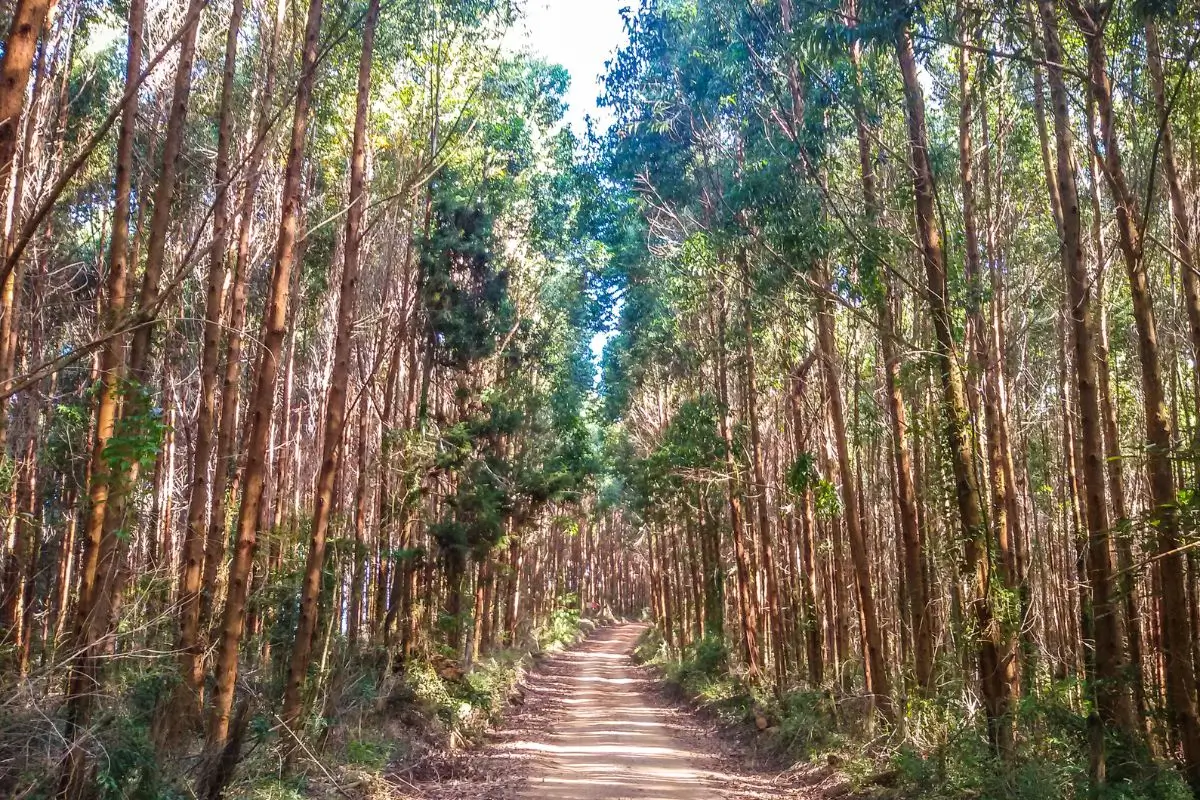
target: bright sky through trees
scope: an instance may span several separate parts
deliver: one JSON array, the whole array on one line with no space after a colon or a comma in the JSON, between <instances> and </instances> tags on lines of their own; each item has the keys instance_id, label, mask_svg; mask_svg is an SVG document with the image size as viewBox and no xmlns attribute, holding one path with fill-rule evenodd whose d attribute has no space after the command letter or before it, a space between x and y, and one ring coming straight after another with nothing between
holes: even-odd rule
<instances>
[{"instance_id":1,"label":"bright sky through trees","mask_svg":"<svg viewBox=\"0 0 1200 800\"><path fill-rule=\"evenodd\" d=\"M596 101L600 92L599 79L606 69L606 63L627 40L621 10L630 6L629 0L530 0L525 25L518 47L527 47L535 54L566 68L571 73L571 83L566 99L569 107L564 119L581 138L586 132L586 121L589 116L602 128L607 126L610 116L606 109L598 108ZM610 336L603 332L592 340L591 349L598 360Z\"/></svg>"},{"instance_id":2,"label":"bright sky through trees","mask_svg":"<svg viewBox=\"0 0 1200 800\"><path fill-rule=\"evenodd\" d=\"M572 76L571 86L566 98L569 105L566 120L580 136L585 130L586 117L591 116L603 125L607 123L607 114L596 106L596 98L599 93L598 79L617 47L627 40L620 11L630 5L629 0L529 0L524 42L533 52L566 68Z\"/></svg>"}]
</instances>

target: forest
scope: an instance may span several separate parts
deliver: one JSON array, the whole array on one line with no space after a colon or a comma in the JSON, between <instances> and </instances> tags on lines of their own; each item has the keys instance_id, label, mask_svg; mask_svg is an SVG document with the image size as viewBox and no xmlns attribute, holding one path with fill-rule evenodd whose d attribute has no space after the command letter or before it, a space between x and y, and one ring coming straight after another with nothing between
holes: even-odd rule
<instances>
[{"instance_id":1,"label":"forest","mask_svg":"<svg viewBox=\"0 0 1200 800\"><path fill-rule=\"evenodd\" d=\"M644 671L781 773L808 767L841 775L841 796L885 798L1187 798L1200 794L1200 203L1200 6L1189 0L633 0L597 92L608 120L578 132L565 122L570 72L511 42L528 8L519 0L10 0L0 13L0 563L0 797L81 800L510 797L494 789L439 796L436 787L484 760L489 733L538 689L537 663L601 628L596 659L631 650ZM816 785L728 797L838 797ZM659 795L642 793L519 794L564 800ZM718 796L670 788L661 798Z\"/></svg>"}]
</instances>

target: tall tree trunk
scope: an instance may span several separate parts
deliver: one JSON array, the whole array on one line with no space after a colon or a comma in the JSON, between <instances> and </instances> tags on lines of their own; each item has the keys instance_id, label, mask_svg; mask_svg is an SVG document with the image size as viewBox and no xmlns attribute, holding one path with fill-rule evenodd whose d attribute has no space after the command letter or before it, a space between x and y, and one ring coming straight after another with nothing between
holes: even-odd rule
<instances>
[{"instance_id":1,"label":"tall tree trunk","mask_svg":"<svg viewBox=\"0 0 1200 800\"><path fill-rule=\"evenodd\" d=\"M1188 617L1184 554L1181 550L1179 510L1172 459L1172 424L1164 389L1155 312L1151 298L1141 238L1142 227L1137 204L1126 180L1115 118L1104 40L1103 10L1094 4L1086 8L1077 0L1068 0L1068 6L1084 37L1087 48L1090 89L1094 99L1104 151L1101 165L1115 208L1119 245L1129 280L1141 372L1151 507L1150 527L1156 532L1158 565L1162 584L1163 613L1160 619L1167 683L1167 700L1171 725L1181 740L1191 784L1200 791L1200 721L1197 717L1196 675L1192 657L1192 631ZM1169 120L1163 119L1162 135L1170 142ZM1166 109L1159 106L1160 117Z\"/></svg>"},{"instance_id":2,"label":"tall tree trunk","mask_svg":"<svg viewBox=\"0 0 1200 800\"><path fill-rule=\"evenodd\" d=\"M369 417L368 404L364 396L359 405L358 447L357 458L357 480L355 492L354 537L349 610L348 617L347 638L352 649L356 649L359 645L366 558L367 558L366 536L368 500L368 460L367 444L369 428ZM370 389L369 384L363 387L364 394Z\"/></svg>"},{"instance_id":3,"label":"tall tree trunk","mask_svg":"<svg viewBox=\"0 0 1200 800\"><path fill-rule=\"evenodd\" d=\"M205 544L199 629L203 631L209 628L215 606L219 571L223 562L228 529L227 504L231 495L230 476L236 474L235 444L241 389L242 348L245 337L247 287L251 265L250 243L254 224L257 192L262 176L262 164L267 150L276 78L277 51L286 3L275 0L275 17L271 31L262 90L259 98L255 138L246 168L246 178L239 210L238 237L229 291L229 314L224 373L222 377L220 409L217 426L208 526Z\"/></svg>"},{"instance_id":4,"label":"tall tree trunk","mask_svg":"<svg viewBox=\"0 0 1200 800\"><path fill-rule=\"evenodd\" d=\"M937 223L934 178L929 158L925 108L910 31L904 26L896 38L896 51L903 79L918 233L927 280L926 293L932 317L937 361L942 386L945 433L955 485L955 493L963 536L966 568L974 583L974 596L971 600L981 640L978 644L978 674L988 718L989 736L993 744L1005 750L1009 736L1005 720L1010 710L1002 681L1003 658L999 624L995 617L991 594L987 528L976 478L977 474L963 380L950 315L945 257Z\"/></svg>"},{"instance_id":5,"label":"tall tree trunk","mask_svg":"<svg viewBox=\"0 0 1200 800\"><path fill-rule=\"evenodd\" d=\"M856 42L851 45L851 55L855 69L855 81L858 87L855 111L856 132L864 206L868 223L866 251L862 254L864 274L877 276L883 291L878 303L881 350L883 355L889 419L892 432L892 447L897 486L898 513L903 549L907 609L913 631L915 676L918 688L925 691L931 686L933 665L933 634L931 624L927 618L928 594L921 567L923 545L921 536L909 450L908 427L900 380L900 357L898 353L892 283L892 278L875 249L882 246L878 232L880 208L865 105L862 95L860 45Z\"/></svg>"},{"instance_id":6,"label":"tall tree trunk","mask_svg":"<svg viewBox=\"0 0 1200 800\"><path fill-rule=\"evenodd\" d=\"M752 286L747 254L742 250L737 257L740 263L743 288L743 315L746 376L746 405L750 436L750 456L754 488L753 495L757 512L760 561L765 580L767 615L769 622L776 693L784 692L786 681L786 654L784 649L785 637L780 605L782 601L778 583L778 570L774 554L776 547L771 540L771 521L767 482L764 467L758 409L758 382L756 372L753 315L751 296Z\"/></svg>"},{"instance_id":7,"label":"tall tree trunk","mask_svg":"<svg viewBox=\"0 0 1200 800\"><path fill-rule=\"evenodd\" d=\"M827 388L828 407L840 476L844 512L843 516L848 540L858 602L860 633L863 645L866 688L884 717L890 720L894 714L882 638L871 580L869 554L863 528L860 500L855 485L855 473L851 464L849 443L846 428L840 359L837 349L834 314L828 298L820 294L817 298L817 343ZM822 289L830 284L822 266L818 280Z\"/></svg>"},{"instance_id":8,"label":"tall tree trunk","mask_svg":"<svg viewBox=\"0 0 1200 800\"><path fill-rule=\"evenodd\" d=\"M799 563L802 574L800 578L807 671L810 688L820 687L824 677L823 636L822 617L820 611L820 587L815 544L816 528L811 487L803 487L798 515L800 524ZM812 457L806 444L805 423L803 416L804 396L806 392L806 374L815 359L811 357L791 371L789 398L796 458Z\"/></svg>"},{"instance_id":9,"label":"tall tree trunk","mask_svg":"<svg viewBox=\"0 0 1200 800\"><path fill-rule=\"evenodd\" d=\"M1056 143L1056 184L1062 218L1062 244L1072 328L1081 435L1078 440L1083 451L1081 468L1087 533L1087 576L1091 589L1090 610L1086 615L1094 640L1092 685L1100 720L1127 730L1132 730L1132 714L1122 675L1125 665L1120 618L1115 603L1114 578L1114 557L1105 492L1105 466L1096 361L1095 328L1091 283L1084 259L1075 160L1073 151L1074 135L1069 116L1069 101L1062 73L1063 54L1054 0L1038 0ZM1099 752L1093 754L1093 778L1103 780L1103 768Z\"/></svg>"},{"instance_id":10,"label":"tall tree trunk","mask_svg":"<svg viewBox=\"0 0 1200 800\"><path fill-rule=\"evenodd\" d=\"M1089 91L1087 99L1087 117L1089 148L1089 179L1093 188L1091 195L1092 214L1090 230L1092 245L1098 313L1097 318L1097 373L1106 459L1107 486L1115 527L1114 548L1120 575L1119 582L1124 611L1135 710L1143 731L1150 735L1152 722L1145 694L1143 639L1139 603L1138 579L1132 548L1133 533L1125 497L1124 468L1117 409L1113 393L1107 311L1104 295L1106 283L1107 252L1103 232L1104 225L1100 199L1100 176L1098 163L1094 103Z\"/></svg>"},{"instance_id":11,"label":"tall tree trunk","mask_svg":"<svg viewBox=\"0 0 1200 800\"><path fill-rule=\"evenodd\" d=\"M968 284L967 314L972 334L971 362L983 385L982 400L991 486L991 522L1003 589L1015 596L1019 591L1015 549L1009 512L1007 478L1000 425L1000 413L994 373L999 355L992 350L991 326L985 320L982 308L983 283L984 279L975 190L974 153L972 130L974 122L974 90L967 52L960 48L958 56L960 99L959 135L959 172L962 198L965 241L965 271ZM997 696L993 727L997 744L1006 755L1013 745L1013 730L1009 714L1019 700L1019 665L1015 631L1022 629L1020 615L995 621L996 673L992 678ZM983 588L990 593L990 585Z\"/></svg>"},{"instance_id":12,"label":"tall tree trunk","mask_svg":"<svg viewBox=\"0 0 1200 800\"><path fill-rule=\"evenodd\" d=\"M17 0L0 62L0 213L4 213L3 224L2 251L6 261L12 256L15 235L20 223L20 193L15 187L20 178L14 174L17 161L17 145L21 130L26 92L41 30L51 8L58 0ZM0 286L0 388L6 388L13 375L16 362L15 341L15 318L19 285L17 272L14 268L6 274ZM0 414L0 448L4 445L8 420L6 412Z\"/></svg>"},{"instance_id":13,"label":"tall tree trunk","mask_svg":"<svg viewBox=\"0 0 1200 800\"><path fill-rule=\"evenodd\" d=\"M88 493L88 513L84 524L75 615L72 632L74 654L69 665L67 696L67 735L71 745L64 767L60 788L65 796L75 798L82 792L87 782L87 767L83 741L90 719L95 697L94 688L99 678L98 646L90 637L99 568L105 510L109 497L111 476L105 449L114 432L123 370L123 336L112 336L101 352L99 361L100 387L94 415L94 438L90 459ZM104 316L110 326L117 325L127 314L126 282L129 265L129 230L134 140L136 132L137 104L130 101L122 111L115 162L114 202L108 258L107 295ZM131 0L129 7L126 85L138 80L141 69L145 0Z\"/></svg>"},{"instance_id":14,"label":"tall tree trunk","mask_svg":"<svg viewBox=\"0 0 1200 800\"><path fill-rule=\"evenodd\" d=\"M358 74L356 109L352 147L348 207L344 244L344 259L333 355L334 361L327 398L322 459L316 487L316 502L311 525L312 532L303 578L298 626L287 675L281 715L284 724L294 726L302 707L301 689L308 670L313 636L317 623L322 571L325 558L326 541L334 496L334 481L340 463L342 439L345 427L346 396L349 377L351 339L357 301L361 243L366 200L366 130L370 99L372 59L375 30L379 15L380 0L370 0L362 31L363 42Z\"/></svg>"},{"instance_id":15,"label":"tall tree trunk","mask_svg":"<svg viewBox=\"0 0 1200 800\"><path fill-rule=\"evenodd\" d=\"M718 299L716 350L718 391L721 408L719 414L719 430L723 443L731 533L734 547L738 595L738 603L744 655L750 680L756 682L761 679L761 658L758 639L759 621L757 594L746 539L746 529L739 486L738 473L733 449L732 426L726 347L727 314L725 289L722 285Z\"/></svg>"},{"instance_id":16,"label":"tall tree trunk","mask_svg":"<svg viewBox=\"0 0 1200 800\"><path fill-rule=\"evenodd\" d=\"M207 0L190 0L174 81L162 156L162 168L154 192L138 306L138 312L149 312L159 302L160 280L165 260L167 238L170 231L178 168L181 159L192 78L192 68L198 35L200 11ZM129 574L127 562L130 536L118 535L122 531L133 531L136 524L130 504L142 470L140 458L125 456L117 475L111 477L110 496L105 507L102 538L100 580L95 598L92 639L99 640L115 627L121 596ZM157 311L133 330L126 369L127 391L122 404L119 424L132 435L145 436L144 430L151 406L150 380L153 321L159 316ZM154 447L161 458L161 442L147 441L139 444Z\"/></svg>"},{"instance_id":17,"label":"tall tree trunk","mask_svg":"<svg viewBox=\"0 0 1200 800\"><path fill-rule=\"evenodd\" d=\"M244 7L244 0L233 0L226 45L218 114L218 139L213 183L217 194L213 210L213 226L200 363L199 405L195 425L192 472L182 555L182 572L179 585L180 627L177 645L182 680L176 704L176 713L193 717L201 711L203 680L203 646L200 629L201 613L201 590L207 517L213 488L208 481L213 445L222 314L226 281L226 242L229 213L230 157L233 133L233 99L238 39Z\"/></svg>"},{"instance_id":18,"label":"tall tree trunk","mask_svg":"<svg viewBox=\"0 0 1200 800\"><path fill-rule=\"evenodd\" d=\"M244 472L244 486L237 526L236 551L231 565L221 626L215 674L215 689L207 736L210 749L219 753L228 740L238 665L238 653L244 625L246 600L254 554L264 485L267 443L274 409L276 376L287 325L291 275L297 253L297 237L301 214L301 175L304 162L306 134L314 84L323 6L322 0L309 0L300 72L282 194L282 211L264 324L262 354L250 403L251 417Z\"/></svg>"}]
</instances>

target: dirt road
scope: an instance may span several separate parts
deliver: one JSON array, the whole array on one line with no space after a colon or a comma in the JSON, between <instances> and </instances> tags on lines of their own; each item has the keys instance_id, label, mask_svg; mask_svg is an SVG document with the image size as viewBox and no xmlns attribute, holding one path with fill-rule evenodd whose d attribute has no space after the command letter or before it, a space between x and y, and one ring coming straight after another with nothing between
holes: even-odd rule
<instances>
[{"instance_id":1,"label":"dirt road","mask_svg":"<svg viewBox=\"0 0 1200 800\"><path fill-rule=\"evenodd\" d=\"M642 630L640 626L626 625L598 631L589 641L563 658L570 666L553 682L535 684L534 691L559 693L560 710L549 723L546 741L517 744L545 756L533 769L522 797L541 800L604 800L622 798L643 798L657 800L680 800L714 796L711 776L698 766L703 760L691 742L679 735L645 694L643 677L636 675L628 655Z\"/></svg>"},{"instance_id":2,"label":"dirt road","mask_svg":"<svg viewBox=\"0 0 1200 800\"><path fill-rule=\"evenodd\" d=\"M657 677L649 670L634 664L630 655L645 626L624 624L601 629L575 648L545 658L524 682L524 701L509 714L486 748L466 751L441 774L427 776L419 796L431 800L758 800L775 799L816 800L827 796L824 770L755 771L748 749L754 742L734 744L717 735L713 728L665 698L657 688Z\"/></svg>"},{"instance_id":3,"label":"dirt road","mask_svg":"<svg viewBox=\"0 0 1200 800\"><path fill-rule=\"evenodd\" d=\"M654 689L652 676L631 661L632 648L644 629L641 625L627 624L601 629L575 649L547 658L526 685L526 712L498 735L499 740L491 749L495 755L520 762L519 777L508 787L491 786L480 797L514 797L526 800L693 800L813 796L794 793L775 781L775 775L747 774L742 756L723 750L719 740L684 712L663 701Z\"/></svg>"}]
</instances>

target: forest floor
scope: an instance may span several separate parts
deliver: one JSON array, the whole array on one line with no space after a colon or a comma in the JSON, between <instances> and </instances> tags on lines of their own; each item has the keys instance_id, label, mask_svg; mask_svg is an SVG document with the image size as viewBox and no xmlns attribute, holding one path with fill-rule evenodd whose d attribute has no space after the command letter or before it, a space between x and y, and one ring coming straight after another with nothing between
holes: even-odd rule
<instances>
[{"instance_id":1,"label":"forest floor","mask_svg":"<svg viewBox=\"0 0 1200 800\"><path fill-rule=\"evenodd\" d=\"M713 725L669 700L655 672L635 664L630 655L645 626L620 624L600 629L576 647L545 658L524 682L522 698L482 750L466 753L446 765L445 773L425 771L417 785L423 797L446 800L673 800L785 798L820 798L828 796L820 784L831 777L823 770L761 770L746 743L720 734Z\"/></svg>"}]
</instances>

